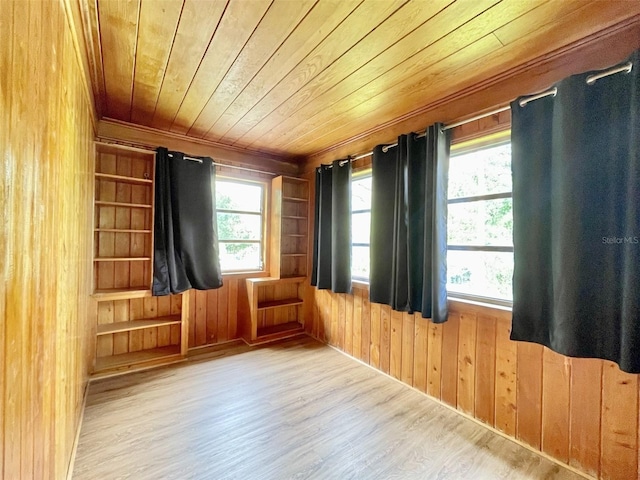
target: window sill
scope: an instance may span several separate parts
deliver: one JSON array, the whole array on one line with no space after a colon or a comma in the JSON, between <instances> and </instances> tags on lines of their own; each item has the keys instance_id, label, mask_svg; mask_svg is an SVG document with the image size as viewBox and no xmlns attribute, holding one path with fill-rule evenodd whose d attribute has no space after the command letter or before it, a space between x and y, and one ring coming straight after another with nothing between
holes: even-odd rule
<instances>
[{"instance_id":1,"label":"window sill","mask_svg":"<svg viewBox=\"0 0 640 480\"><path fill-rule=\"evenodd\" d=\"M457 313L463 312L467 312L471 310L481 313L487 313L487 310L493 310L495 315L503 315L506 313L510 314L512 311L512 307L507 305L501 305L497 303L493 303L486 301L468 299L449 295L447 299L450 310ZM369 283L361 280L352 279L352 286L356 288L368 290L369 286Z\"/></svg>"},{"instance_id":2,"label":"window sill","mask_svg":"<svg viewBox=\"0 0 640 480\"><path fill-rule=\"evenodd\" d=\"M494 315L495 316L505 316L506 313L511 318L512 307L493 303L448 296L447 299L450 312L459 313L467 313L470 311L477 313Z\"/></svg>"},{"instance_id":3,"label":"window sill","mask_svg":"<svg viewBox=\"0 0 640 480\"><path fill-rule=\"evenodd\" d=\"M228 272L222 272L223 279L246 278L251 278L268 277L270 272L264 271L230 271Z\"/></svg>"}]
</instances>

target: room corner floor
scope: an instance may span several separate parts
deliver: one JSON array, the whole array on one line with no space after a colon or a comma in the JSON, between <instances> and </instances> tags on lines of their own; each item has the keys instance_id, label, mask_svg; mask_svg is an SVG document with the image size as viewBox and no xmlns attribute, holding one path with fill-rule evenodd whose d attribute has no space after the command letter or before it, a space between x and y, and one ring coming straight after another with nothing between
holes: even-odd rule
<instances>
[{"instance_id":1,"label":"room corner floor","mask_svg":"<svg viewBox=\"0 0 640 480\"><path fill-rule=\"evenodd\" d=\"M459 415L434 401L308 337L259 348L237 347L214 359L199 361L97 381L91 384L75 464L73 480L154 479L359 479L579 479L583 478Z\"/></svg>"}]
</instances>

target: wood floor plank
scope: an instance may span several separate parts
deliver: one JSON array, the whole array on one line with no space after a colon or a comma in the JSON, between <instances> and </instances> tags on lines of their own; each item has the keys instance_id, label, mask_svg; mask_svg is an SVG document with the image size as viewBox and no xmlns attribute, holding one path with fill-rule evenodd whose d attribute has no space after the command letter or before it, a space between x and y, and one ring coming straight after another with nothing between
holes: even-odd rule
<instances>
[{"instance_id":1,"label":"wood floor plank","mask_svg":"<svg viewBox=\"0 0 640 480\"><path fill-rule=\"evenodd\" d=\"M74 480L132 478L137 480L227 478L258 479L303 478L326 479L424 479L459 480L484 478L518 480L577 480L581 477L459 415L422 394L371 369L308 337L259 348L237 346L217 353L217 358L102 380L91 384L75 463Z\"/></svg>"}]
</instances>

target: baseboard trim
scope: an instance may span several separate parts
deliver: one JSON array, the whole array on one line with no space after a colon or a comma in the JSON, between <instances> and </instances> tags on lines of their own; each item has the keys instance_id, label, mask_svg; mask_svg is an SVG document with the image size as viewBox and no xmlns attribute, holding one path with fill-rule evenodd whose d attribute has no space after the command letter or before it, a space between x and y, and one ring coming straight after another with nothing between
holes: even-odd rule
<instances>
[{"instance_id":1,"label":"baseboard trim","mask_svg":"<svg viewBox=\"0 0 640 480\"><path fill-rule=\"evenodd\" d=\"M69 461L66 478L68 480L72 480L75 463L76 455L83 422L85 410L87 402L89 389L90 381L87 381L84 391L82 404L80 413L79 418L77 424L76 433L72 447L71 454Z\"/></svg>"}]
</instances>

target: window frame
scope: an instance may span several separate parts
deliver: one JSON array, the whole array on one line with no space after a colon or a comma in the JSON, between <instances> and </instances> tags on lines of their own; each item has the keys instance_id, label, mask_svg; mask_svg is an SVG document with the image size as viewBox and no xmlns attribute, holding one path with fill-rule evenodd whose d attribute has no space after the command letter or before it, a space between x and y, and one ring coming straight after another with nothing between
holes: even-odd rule
<instances>
[{"instance_id":1,"label":"window frame","mask_svg":"<svg viewBox=\"0 0 640 480\"><path fill-rule=\"evenodd\" d=\"M497 133L487 135L471 140L451 145L450 158L456 156L510 144L510 129L506 129ZM463 300L507 307L512 307L513 301L507 299L454 291L447 287L447 296L455 300ZM513 245L509 246L499 245L490 246L484 245L463 245L449 244L447 241L447 251L488 252L496 252L513 253L514 249ZM447 198L447 205L499 199L513 198L513 185L509 192L503 192L455 198ZM447 215L447 228L449 225L449 215Z\"/></svg>"},{"instance_id":2,"label":"window frame","mask_svg":"<svg viewBox=\"0 0 640 480\"><path fill-rule=\"evenodd\" d=\"M370 237L368 243L359 242L355 243L353 241L353 232L351 238L352 266L351 264L351 281L369 285L369 277L361 277L353 275L353 247L367 247L370 254ZM372 178L372 169L370 166L356 172L352 172L352 176L351 183L353 184L354 181L361 180L365 178ZM353 225L353 214L367 213L371 214L371 201L369 207L370 208L366 209L353 210L353 204L350 212L352 224ZM370 267L370 260L369 262L369 269Z\"/></svg>"},{"instance_id":3,"label":"window frame","mask_svg":"<svg viewBox=\"0 0 640 480\"><path fill-rule=\"evenodd\" d=\"M215 211L217 227L218 213L223 213L260 216L261 220L260 236L260 240L224 239L221 240L218 233L218 244L260 244L260 264L258 268L238 269L233 269L225 270L222 264L220 264L222 276L240 274L263 273L268 271L268 247L267 243L269 238L268 231L268 211L269 207L268 200L270 192L270 183L259 179L250 179L228 175L217 174L215 179L216 185L216 195L217 193L217 181L223 182L241 184L253 186L258 186L262 188L260 212L241 210L218 208L217 201Z\"/></svg>"}]
</instances>

